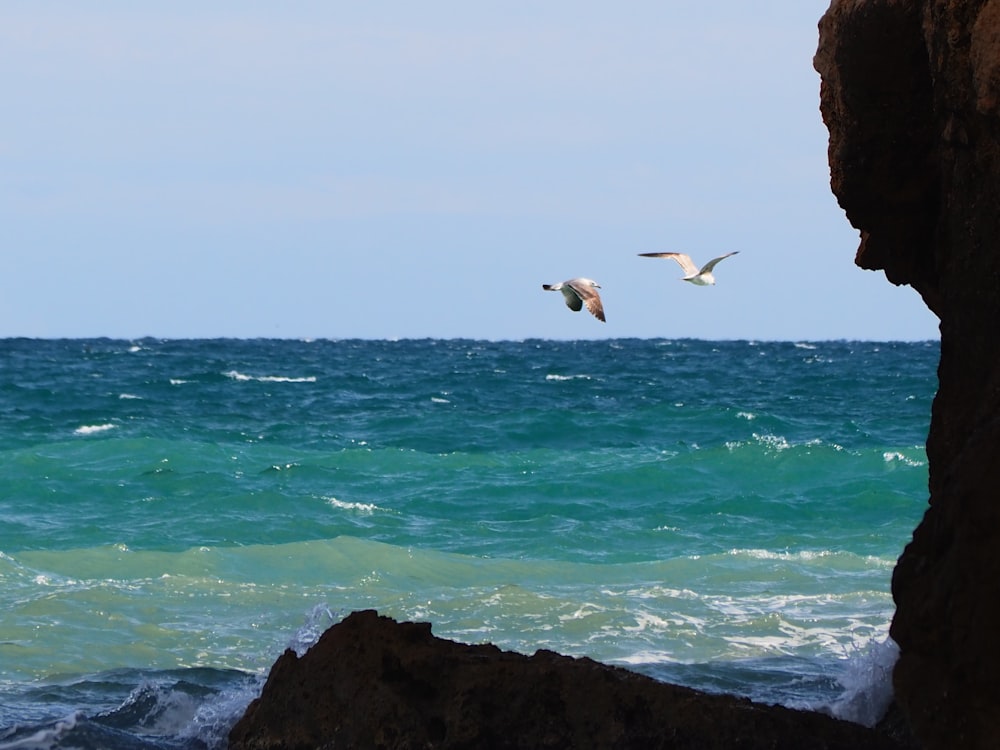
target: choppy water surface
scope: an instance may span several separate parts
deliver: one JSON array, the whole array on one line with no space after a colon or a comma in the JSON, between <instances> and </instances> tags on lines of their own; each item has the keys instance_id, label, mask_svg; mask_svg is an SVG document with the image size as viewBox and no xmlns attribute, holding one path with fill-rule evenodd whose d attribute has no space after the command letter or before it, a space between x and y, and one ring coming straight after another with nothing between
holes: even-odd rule
<instances>
[{"instance_id":1,"label":"choppy water surface","mask_svg":"<svg viewBox=\"0 0 1000 750\"><path fill-rule=\"evenodd\" d=\"M872 689L894 657L886 636L893 609L889 586L892 567L927 504L926 436L938 354L937 343L789 343L615 340L601 342L0 340L0 747L113 747L217 745L284 647L304 648L324 627L356 608L373 608L399 619L430 619L437 635L532 653L541 647L627 666L662 679L798 706L828 707L862 721L873 709Z\"/></svg>"}]
</instances>

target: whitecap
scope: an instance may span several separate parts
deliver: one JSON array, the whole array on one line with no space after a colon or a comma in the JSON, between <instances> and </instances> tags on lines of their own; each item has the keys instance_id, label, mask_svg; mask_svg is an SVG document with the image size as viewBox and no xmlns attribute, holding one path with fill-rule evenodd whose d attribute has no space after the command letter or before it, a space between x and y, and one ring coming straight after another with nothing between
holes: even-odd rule
<instances>
[{"instance_id":1,"label":"whitecap","mask_svg":"<svg viewBox=\"0 0 1000 750\"><path fill-rule=\"evenodd\" d=\"M367 515L371 514L378 510L383 510L373 503L345 502L333 497L326 497L325 500L331 507L343 510L355 511Z\"/></svg>"},{"instance_id":2,"label":"whitecap","mask_svg":"<svg viewBox=\"0 0 1000 750\"><path fill-rule=\"evenodd\" d=\"M126 393L122 393L117 397L121 400L141 400L142 397L134 394Z\"/></svg>"},{"instance_id":3,"label":"whitecap","mask_svg":"<svg viewBox=\"0 0 1000 750\"><path fill-rule=\"evenodd\" d=\"M199 704L199 699L194 696L167 685L160 685L150 680L143 680L129 695L117 711L125 713L139 712L143 713L142 724L144 733L156 736L173 736L188 728L194 720Z\"/></svg>"},{"instance_id":4,"label":"whitecap","mask_svg":"<svg viewBox=\"0 0 1000 750\"><path fill-rule=\"evenodd\" d=\"M585 619L593 615L607 611L605 608L592 603L584 602L574 611L568 614L562 614L558 616L559 621L566 622Z\"/></svg>"},{"instance_id":5,"label":"whitecap","mask_svg":"<svg viewBox=\"0 0 1000 750\"><path fill-rule=\"evenodd\" d=\"M303 376L299 377L283 376L261 376L255 379L261 382L290 383L315 383L317 380L316 376Z\"/></svg>"},{"instance_id":6,"label":"whitecap","mask_svg":"<svg viewBox=\"0 0 1000 750\"><path fill-rule=\"evenodd\" d=\"M259 376L249 375L235 370L231 370L222 373L225 377L242 382L250 381L274 383L313 383L317 381L316 376L279 376L271 375Z\"/></svg>"},{"instance_id":7,"label":"whitecap","mask_svg":"<svg viewBox=\"0 0 1000 750\"><path fill-rule=\"evenodd\" d=\"M777 552L764 549L748 549L734 548L728 551L729 556L745 557L760 560L795 561L811 561L837 554L827 550L803 550L794 552L786 551Z\"/></svg>"},{"instance_id":8,"label":"whitecap","mask_svg":"<svg viewBox=\"0 0 1000 750\"><path fill-rule=\"evenodd\" d=\"M756 442L766 448L770 448L779 451L784 451L792 446L785 437L775 435L754 433L753 437Z\"/></svg>"},{"instance_id":9,"label":"whitecap","mask_svg":"<svg viewBox=\"0 0 1000 750\"><path fill-rule=\"evenodd\" d=\"M632 626L623 626L622 630L633 633L653 631L660 632L670 629L671 622L665 618L650 612L639 611L634 614L636 624Z\"/></svg>"},{"instance_id":10,"label":"whitecap","mask_svg":"<svg viewBox=\"0 0 1000 750\"><path fill-rule=\"evenodd\" d=\"M74 434L79 435L89 435L104 432L115 428L116 424L106 423L105 424L91 425L84 425L79 427L74 430Z\"/></svg>"},{"instance_id":11,"label":"whitecap","mask_svg":"<svg viewBox=\"0 0 1000 750\"><path fill-rule=\"evenodd\" d=\"M546 381L569 381L577 379L592 380L591 376L583 374L571 375L547 374L546 377Z\"/></svg>"},{"instance_id":12,"label":"whitecap","mask_svg":"<svg viewBox=\"0 0 1000 750\"><path fill-rule=\"evenodd\" d=\"M640 650L615 660L617 663L639 666L654 664L671 664L678 663L677 658L669 652L657 650Z\"/></svg>"},{"instance_id":13,"label":"whitecap","mask_svg":"<svg viewBox=\"0 0 1000 750\"><path fill-rule=\"evenodd\" d=\"M888 464L896 462L913 467L920 467L925 465L923 461L912 459L900 452L896 451L888 451L883 453L883 460Z\"/></svg>"},{"instance_id":14,"label":"whitecap","mask_svg":"<svg viewBox=\"0 0 1000 750\"><path fill-rule=\"evenodd\" d=\"M0 750L8 750L32 748L34 750L49 750L59 745L62 738L76 727L78 722L83 716L82 712L76 712L55 722L53 726L39 730L31 735L7 742L0 742Z\"/></svg>"},{"instance_id":15,"label":"whitecap","mask_svg":"<svg viewBox=\"0 0 1000 750\"><path fill-rule=\"evenodd\" d=\"M446 404L451 403L450 400L440 397L432 396L430 400L434 403Z\"/></svg>"}]
</instances>

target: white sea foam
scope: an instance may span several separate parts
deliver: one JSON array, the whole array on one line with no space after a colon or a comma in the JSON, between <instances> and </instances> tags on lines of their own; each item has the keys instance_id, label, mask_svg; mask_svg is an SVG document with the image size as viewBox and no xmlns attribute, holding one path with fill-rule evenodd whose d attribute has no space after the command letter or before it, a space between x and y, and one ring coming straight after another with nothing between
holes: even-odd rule
<instances>
[{"instance_id":1,"label":"white sea foam","mask_svg":"<svg viewBox=\"0 0 1000 750\"><path fill-rule=\"evenodd\" d=\"M567 622L584 619L598 613L605 612L607 608L591 603L584 602L573 612L566 614L559 614L558 619L562 622Z\"/></svg>"},{"instance_id":2,"label":"white sea foam","mask_svg":"<svg viewBox=\"0 0 1000 750\"><path fill-rule=\"evenodd\" d=\"M145 678L128 696L115 712L128 716L134 716L143 736L195 741L200 746L214 750L226 747L229 730L244 713L250 702L260 694L264 679L264 674L249 674L235 684L222 690L201 695L182 688L171 679Z\"/></svg>"},{"instance_id":3,"label":"white sea foam","mask_svg":"<svg viewBox=\"0 0 1000 750\"><path fill-rule=\"evenodd\" d=\"M883 453L883 459L887 464L898 463L913 467L921 467L925 465L925 462L909 458L902 453L894 451L888 451Z\"/></svg>"},{"instance_id":4,"label":"white sea foam","mask_svg":"<svg viewBox=\"0 0 1000 750\"><path fill-rule=\"evenodd\" d=\"M671 620L655 614L651 612L640 611L635 613L635 625L631 626L624 626L622 629L626 632L634 633L651 631L654 632L660 632L668 630L672 624Z\"/></svg>"},{"instance_id":5,"label":"white sea foam","mask_svg":"<svg viewBox=\"0 0 1000 750\"><path fill-rule=\"evenodd\" d=\"M96 434L117 428L116 425L111 423L104 423L106 424L88 425L84 425L79 427L74 430L74 434L79 435L87 435Z\"/></svg>"},{"instance_id":6,"label":"white sea foam","mask_svg":"<svg viewBox=\"0 0 1000 750\"><path fill-rule=\"evenodd\" d=\"M121 400L141 400L142 397L134 394L126 393L121 393L118 398Z\"/></svg>"},{"instance_id":7,"label":"white sea foam","mask_svg":"<svg viewBox=\"0 0 1000 750\"><path fill-rule=\"evenodd\" d=\"M316 376L299 376L301 377L268 375L262 376L249 375L236 370L232 370L222 373L224 376L234 380L243 382L250 381L273 383L313 383L317 381Z\"/></svg>"},{"instance_id":8,"label":"white sea foam","mask_svg":"<svg viewBox=\"0 0 1000 750\"><path fill-rule=\"evenodd\" d=\"M234 370L233 370L222 373L224 376L234 380L241 381L251 381L255 379L253 376L247 375Z\"/></svg>"},{"instance_id":9,"label":"white sea foam","mask_svg":"<svg viewBox=\"0 0 1000 750\"><path fill-rule=\"evenodd\" d=\"M316 376L303 376L299 377L277 376L262 376L257 379L261 382L292 383L315 383L317 380Z\"/></svg>"},{"instance_id":10,"label":"white sea foam","mask_svg":"<svg viewBox=\"0 0 1000 750\"><path fill-rule=\"evenodd\" d=\"M744 556L760 560L773 560L790 561L794 560L805 561L810 561L829 556L835 553L825 550L805 550L794 552L777 552L765 549L752 549L734 548L729 550L728 554L732 556Z\"/></svg>"},{"instance_id":11,"label":"white sea foam","mask_svg":"<svg viewBox=\"0 0 1000 750\"><path fill-rule=\"evenodd\" d=\"M75 727L82 716L81 712L74 713L56 722L53 726L41 729L30 735L6 742L0 742L0 750L49 750L57 746L62 738Z\"/></svg>"},{"instance_id":12,"label":"white sea foam","mask_svg":"<svg viewBox=\"0 0 1000 750\"><path fill-rule=\"evenodd\" d=\"M191 723L197 711L199 702L193 695L174 689L172 685L161 685L146 679L130 693L119 710L127 710L134 705L151 704L151 708L144 709L146 713L142 721L144 732L156 736L174 736L186 729Z\"/></svg>"},{"instance_id":13,"label":"white sea foam","mask_svg":"<svg viewBox=\"0 0 1000 750\"><path fill-rule=\"evenodd\" d=\"M767 450L781 452L792 448L793 444L787 440L784 436L769 434L752 433L753 441L727 441L723 444L730 452L735 451L746 446L754 444L761 446Z\"/></svg>"},{"instance_id":14,"label":"white sea foam","mask_svg":"<svg viewBox=\"0 0 1000 750\"><path fill-rule=\"evenodd\" d=\"M882 641L872 641L867 647L848 659L843 673L837 678L844 691L840 698L826 708L835 717L872 727L883 717L893 698L892 671L899 654L898 646L889 637Z\"/></svg>"},{"instance_id":15,"label":"white sea foam","mask_svg":"<svg viewBox=\"0 0 1000 750\"><path fill-rule=\"evenodd\" d=\"M368 516L376 511L383 509L373 503L345 502L333 497L326 497L325 500L331 507L343 510L355 511Z\"/></svg>"},{"instance_id":16,"label":"white sea foam","mask_svg":"<svg viewBox=\"0 0 1000 750\"><path fill-rule=\"evenodd\" d=\"M785 437L776 435L754 433L753 437L756 442L766 448L781 451L788 449L792 446Z\"/></svg>"},{"instance_id":17,"label":"white sea foam","mask_svg":"<svg viewBox=\"0 0 1000 750\"><path fill-rule=\"evenodd\" d=\"M287 646L301 657L309 648L315 644L326 630L342 618L332 610L325 601L314 606L305 616L305 621L292 637Z\"/></svg>"},{"instance_id":18,"label":"white sea foam","mask_svg":"<svg viewBox=\"0 0 1000 750\"><path fill-rule=\"evenodd\" d=\"M895 559L881 558L871 555L859 557L848 552L827 550L802 550L793 552L762 549L732 548L726 554L736 557L747 557L752 559L765 561L770 560L788 562L813 562L829 558L849 559L853 557L863 562L866 567L878 567L890 569L894 568L896 563Z\"/></svg>"},{"instance_id":19,"label":"white sea foam","mask_svg":"<svg viewBox=\"0 0 1000 750\"><path fill-rule=\"evenodd\" d=\"M580 379L585 380L592 380L591 376L583 374L571 375L547 374L545 379L548 381L568 381Z\"/></svg>"},{"instance_id":20,"label":"white sea foam","mask_svg":"<svg viewBox=\"0 0 1000 750\"><path fill-rule=\"evenodd\" d=\"M442 398L440 397L432 396L430 400L434 403L445 404L451 403L449 399Z\"/></svg>"},{"instance_id":21,"label":"white sea foam","mask_svg":"<svg viewBox=\"0 0 1000 750\"><path fill-rule=\"evenodd\" d=\"M640 650L617 659L619 663L636 666L640 666L654 664L666 664L677 663L676 657L669 652L660 650Z\"/></svg>"},{"instance_id":22,"label":"white sea foam","mask_svg":"<svg viewBox=\"0 0 1000 750\"><path fill-rule=\"evenodd\" d=\"M248 675L246 680L235 687L221 691L199 704L190 720L178 733L179 739L193 739L213 750L227 747L229 731L245 712L250 702L259 696L263 687L265 675Z\"/></svg>"}]
</instances>

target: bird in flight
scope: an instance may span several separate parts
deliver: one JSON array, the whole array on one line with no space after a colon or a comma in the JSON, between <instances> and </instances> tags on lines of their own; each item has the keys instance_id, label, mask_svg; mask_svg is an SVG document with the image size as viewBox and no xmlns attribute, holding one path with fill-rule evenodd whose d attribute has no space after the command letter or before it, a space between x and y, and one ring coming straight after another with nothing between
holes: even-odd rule
<instances>
[{"instance_id":1,"label":"bird in flight","mask_svg":"<svg viewBox=\"0 0 1000 750\"><path fill-rule=\"evenodd\" d=\"M715 279L712 272L715 266L724 259L740 252L735 250L711 260L699 269L687 254L675 252L649 253L639 253L641 257L662 258L672 259L678 263L685 273L681 280L687 281L699 286L715 285Z\"/></svg>"},{"instance_id":2,"label":"bird in flight","mask_svg":"<svg viewBox=\"0 0 1000 750\"><path fill-rule=\"evenodd\" d=\"M542 288L547 291L561 291L567 306L574 311L581 311L583 304L597 318L602 322L606 322L605 316L601 299L597 290L601 287L598 283L590 279L580 277L554 284L543 284Z\"/></svg>"}]
</instances>

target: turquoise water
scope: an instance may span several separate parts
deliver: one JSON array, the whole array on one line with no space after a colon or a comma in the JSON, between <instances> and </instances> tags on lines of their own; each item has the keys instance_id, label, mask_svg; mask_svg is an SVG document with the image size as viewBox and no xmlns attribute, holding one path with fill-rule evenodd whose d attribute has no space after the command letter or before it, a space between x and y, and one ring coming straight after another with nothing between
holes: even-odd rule
<instances>
[{"instance_id":1,"label":"turquoise water","mask_svg":"<svg viewBox=\"0 0 1000 750\"><path fill-rule=\"evenodd\" d=\"M805 343L620 340L589 342L160 340L1 340L0 347L0 747L194 747L218 745L282 649L307 647L323 629L354 609L374 608L397 619L430 620L438 636L531 653L541 647L618 664L662 679L870 721L885 699L885 673L895 654L886 634L894 606L888 589L893 565L924 510L927 494L926 436L936 380L938 343Z\"/></svg>"}]
</instances>

